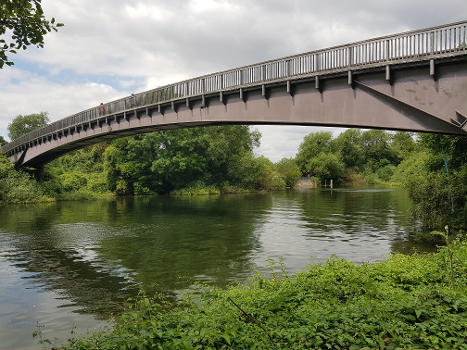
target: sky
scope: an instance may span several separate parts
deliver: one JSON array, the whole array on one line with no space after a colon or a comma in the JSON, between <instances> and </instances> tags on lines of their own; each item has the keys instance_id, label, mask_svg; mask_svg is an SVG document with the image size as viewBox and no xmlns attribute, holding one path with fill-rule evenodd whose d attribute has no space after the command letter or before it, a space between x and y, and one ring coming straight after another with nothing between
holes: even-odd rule
<instances>
[{"instance_id":1,"label":"sky","mask_svg":"<svg viewBox=\"0 0 467 350\"><path fill-rule=\"evenodd\" d=\"M14 66L0 69L0 135L8 139L7 126L15 116L46 111L52 122L103 102L107 102L130 94L201 75L281 57L404 31L418 29L464 20L467 13L467 2L463 0L398 0L386 1L364 0L339 1L289 0L115 0L42 0L45 16L66 24L58 32L47 33L44 48L30 48L9 57L15 62ZM305 135L318 131L329 131L336 135L344 129L333 128L292 126L255 126L262 134L261 145L255 152L276 162L283 157L293 157Z\"/></svg>"}]
</instances>

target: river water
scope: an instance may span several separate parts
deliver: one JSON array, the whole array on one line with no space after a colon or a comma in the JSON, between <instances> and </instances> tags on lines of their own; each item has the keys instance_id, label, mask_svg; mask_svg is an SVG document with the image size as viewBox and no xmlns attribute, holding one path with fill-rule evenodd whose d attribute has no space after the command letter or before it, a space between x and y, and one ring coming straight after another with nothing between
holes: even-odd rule
<instances>
[{"instance_id":1,"label":"river water","mask_svg":"<svg viewBox=\"0 0 467 350\"><path fill-rule=\"evenodd\" d=\"M270 258L277 262L282 259L289 272L296 272L313 262L323 262L333 254L357 263L382 260L392 252L408 252L415 246L407 239L414 226L409 214L410 202L405 192L398 189L315 189L310 191L241 195L178 197L158 196L101 201L64 202L32 205L0 207L0 349L38 349L37 338L31 337L34 331L59 344L73 332L83 334L106 327L108 317L120 313L127 299L143 288L151 293L160 292L174 297L193 289L196 281L222 287L236 281L245 281L257 271L269 272Z\"/></svg>"}]
</instances>

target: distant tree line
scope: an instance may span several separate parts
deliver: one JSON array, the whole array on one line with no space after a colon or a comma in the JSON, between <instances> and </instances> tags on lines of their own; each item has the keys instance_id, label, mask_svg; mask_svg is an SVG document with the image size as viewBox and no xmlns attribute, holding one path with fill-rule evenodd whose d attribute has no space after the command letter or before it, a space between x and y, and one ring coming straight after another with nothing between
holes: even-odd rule
<instances>
[{"instance_id":1,"label":"distant tree line","mask_svg":"<svg viewBox=\"0 0 467 350\"><path fill-rule=\"evenodd\" d=\"M299 148L296 160L302 174L310 174L322 181L333 178L336 182L344 182L354 173L363 174L368 182L383 181L390 181L398 164L422 145L417 144L412 134L404 132L398 132L393 134L380 130L373 130L363 131L356 129L349 129L333 139L331 132L324 132L312 133L305 137Z\"/></svg>"}]
</instances>

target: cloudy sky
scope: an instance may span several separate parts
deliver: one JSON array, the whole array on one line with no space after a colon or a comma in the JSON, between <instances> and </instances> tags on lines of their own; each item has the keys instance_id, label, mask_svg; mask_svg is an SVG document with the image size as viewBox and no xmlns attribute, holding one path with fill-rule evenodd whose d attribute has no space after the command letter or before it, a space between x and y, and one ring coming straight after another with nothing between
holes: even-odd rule
<instances>
[{"instance_id":1,"label":"cloudy sky","mask_svg":"<svg viewBox=\"0 0 467 350\"><path fill-rule=\"evenodd\" d=\"M30 48L12 57L16 65L0 69L0 135L7 137L7 125L16 115L48 111L52 120L57 120L92 106L133 93L204 74L284 56L413 29L418 29L463 20L467 13L467 2L463 0L398 0L386 1L364 0L339 1L289 0L108 0L42 0L47 17L53 17L66 25L57 32L47 34L45 49ZM275 161L285 156L294 156L304 135L324 128L285 126L257 126L262 134L262 144L256 153L264 155ZM326 129L338 134L341 129Z\"/></svg>"}]
</instances>

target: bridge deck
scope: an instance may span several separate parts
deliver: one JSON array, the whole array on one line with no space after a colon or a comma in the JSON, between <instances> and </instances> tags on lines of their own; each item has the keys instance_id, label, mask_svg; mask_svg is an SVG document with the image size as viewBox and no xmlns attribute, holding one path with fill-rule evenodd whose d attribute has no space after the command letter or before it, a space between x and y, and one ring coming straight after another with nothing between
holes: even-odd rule
<instances>
[{"instance_id":1,"label":"bridge deck","mask_svg":"<svg viewBox=\"0 0 467 350\"><path fill-rule=\"evenodd\" d=\"M149 108L163 113L166 108L176 109L176 105L185 104L188 108L195 101L200 102L203 107L206 99L217 95L221 102L224 96L235 91L243 99L243 93L253 89L260 89L264 95L267 88L280 84L286 84L289 93L293 84L307 79L314 81L315 87L319 89L322 79L346 76L350 85L354 75L377 69L386 71L386 80L390 81L392 66L430 64L430 74L435 75L435 62L461 59L467 55L466 34L467 20L446 25L367 40L273 60L220 72L191 79L122 98L75 114L24 135L2 147L2 153L10 156L24 151L28 148L68 132L93 123L109 122L112 118L122 117L144 113L148 114Z\"/></svg>"}]
</instances>

